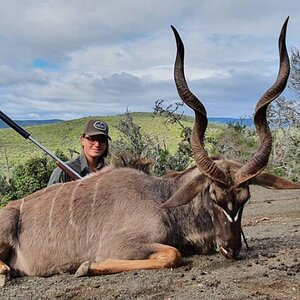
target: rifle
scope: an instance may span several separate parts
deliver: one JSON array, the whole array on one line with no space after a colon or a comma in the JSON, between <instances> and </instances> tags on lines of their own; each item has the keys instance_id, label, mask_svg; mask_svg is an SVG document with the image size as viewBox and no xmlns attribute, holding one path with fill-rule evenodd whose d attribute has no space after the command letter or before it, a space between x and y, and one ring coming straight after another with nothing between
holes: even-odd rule
<instances>
[{"instance_id":1,"label":"rifle","mask_svg":"<svg viewBox=\"0 0 300 300\"><path fill-rule=\"evenodd\" d=\"M61 169L73 180L81 179L82 177L74 170L55 155L52 153L42 145L32 138L28 132L21 127L11 119L4 113L0 110L0 116L1 120L5 122L7 125L13 129L23 137L26 139L30 140L32 142L37 146L45 153L55 160L57 166Z\"/></svg>"}]
</instances>

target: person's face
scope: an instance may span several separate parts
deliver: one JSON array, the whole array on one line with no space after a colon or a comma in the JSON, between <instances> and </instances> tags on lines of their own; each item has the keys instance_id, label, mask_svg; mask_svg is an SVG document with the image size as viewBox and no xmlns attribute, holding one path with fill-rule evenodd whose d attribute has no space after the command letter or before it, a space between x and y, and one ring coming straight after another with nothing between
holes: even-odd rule
<instances>
[{"instance_id":1,"label":"person's face","mask_svg":"<svg viewBox=\"0 0 300 300\"><path fill-rule=\"evenodd\" d=\"M96 135L92 136L85 136L81 138L81 143L83 147L83 150L85 155L90 157L97 158L102 156L106 149L108 140L105 136L101 135Z\"/></svg>"}]
</instances>

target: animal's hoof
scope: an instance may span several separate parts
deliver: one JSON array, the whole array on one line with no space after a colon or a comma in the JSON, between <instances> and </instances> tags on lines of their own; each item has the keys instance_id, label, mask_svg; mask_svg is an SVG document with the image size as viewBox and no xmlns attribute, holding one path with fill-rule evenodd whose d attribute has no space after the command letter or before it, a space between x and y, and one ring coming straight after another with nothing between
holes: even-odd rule
<instances>
[{"instance_id":1,"label":"animal's hoof","mask_svg":"<svg viewBox=\"0 0 300 300\"><path fill-rule=\"evenodd\" d=\"M82 263L77 270L74 276L77 277L87 276L88 274L90 263L91 262L87 261L83 263Z\"/></svg>"},{"instance_id":2,"label":"animal's hoof","mask_svg":"<svg viewBox=\"0 0 300 300\"><path fill-rule=\"evenodd\" d=\"M0 274L0 288L4 287L8 279L8 276L3 274Z\"/></svg>"}]
</instances>

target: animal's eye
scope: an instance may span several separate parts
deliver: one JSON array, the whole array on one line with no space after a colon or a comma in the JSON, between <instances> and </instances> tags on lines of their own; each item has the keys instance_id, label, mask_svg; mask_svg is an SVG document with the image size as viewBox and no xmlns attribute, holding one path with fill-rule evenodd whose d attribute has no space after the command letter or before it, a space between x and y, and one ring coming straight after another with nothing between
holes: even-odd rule
<instances>
[{"instance_id":1,"label":"animal's eye","mask_svg":"<svg viewBox=\"0 0 300 300\"><path fill-rule=\"evenodd\" d=\"M250 194L248 189L242 188L238 188L236 192L237 196L237 201L242 205L243 205L247 202L250 197Z\"/></svg>"}]
</instances>

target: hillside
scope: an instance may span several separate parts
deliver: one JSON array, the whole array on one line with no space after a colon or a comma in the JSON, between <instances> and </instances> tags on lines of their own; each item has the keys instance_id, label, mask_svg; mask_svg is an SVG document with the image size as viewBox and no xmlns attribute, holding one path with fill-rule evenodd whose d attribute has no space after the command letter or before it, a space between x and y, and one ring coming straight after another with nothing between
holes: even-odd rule
<instances>
[{"instance_id":1,"label":"hillside","mask_svg":"<svg viewBox=\"0 0 300 300\"><path fill-rule=\"evenodd\" d=\"M58 148L68 154L70 149L80 151L80 146L79 139L85 125L89 118L78 119L51 124L39 125L24 127L31 135L30 136L54 153ZM7 160L10 169L19 164L33 157L44 155L40 149L29 141L23 138L10 128L5 129L0 129L0 173L6 175L7 173ZM155 117L150 113L134 113L134 122L140 125L143 133L147 133L161 144L165 143L167 147L170 151L174 151L180 139L180 127L177 125L168 125L164 124L165 118L161 117ZM110 127L110 134L113 141L120 138L120 133L116 128L116 126L124 115L116 115L118 116L98 117L102 120L108 123ZM192 126L193 122L193 117L186 117L183 123L188 126Z\"/></svg>"},{"instance_id":2,"label":"hillside","mask_svg":"<svg viewBox=\"0 0 300 300\"><path fill-rule=\"evenodd\" d=\"M14 120L19 126L24 127L39 125L47 124L51 124L61 122L63 121L59 119L49 119L47 120ZM9 127L6 123L1 120L0 121L0 129L4 128L8 128Z\"/></svg>"}]
</instances>

